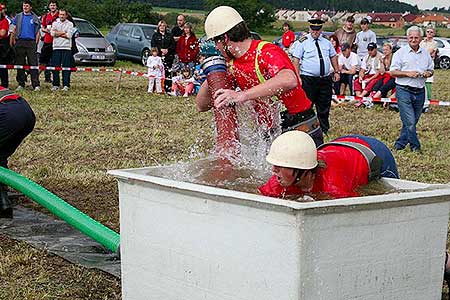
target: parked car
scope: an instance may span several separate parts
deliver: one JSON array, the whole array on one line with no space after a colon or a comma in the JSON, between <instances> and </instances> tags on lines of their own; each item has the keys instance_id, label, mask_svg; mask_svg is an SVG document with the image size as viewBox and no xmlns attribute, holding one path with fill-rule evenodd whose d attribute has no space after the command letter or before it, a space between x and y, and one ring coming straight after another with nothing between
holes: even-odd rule
<instances>
[{"instance_id":1,"label":"parked car","mask_svg":"<svg viewBox=\"0 0 450 300\"><path fill-rule=\"evenodd\" d=\"M219 56L221 55L220 51L216 48L214 42L211 40L207 41L206 39L206 35L203 35L199 40L200 53L204 54L206 57L213 56ZM261 38L259 34L255 32L251 32L251 38L255 40L261 40Z\"/></svg>"},{"instance_id":2,"label":"parked car","mask_svg":"<svg viewBox=\"0 0 450 300\"><path fill-rule=\"evenodd\" d=\"M406 36L391 36L387 37L381 36L377 36L377 43L378 49L381 53L382 51L382 46L386 43L388 43L392 45L393 53L394 53L403 46L408 44L408 41Z\"/></svg>"},{"instance_id":3,"label":"parked car","mask_svg":"<svg viewBox=\"0 0 450 300\"><path fill-rule=\"evenodd\" d=\"M435 39L438 45L438 52L437 57L435 61L435 65L442 69L450 69L450 39L448 38L435 37L434 39Z\"/></svg>"},{"instance_id":4,"label":"parked car","mask_svg":"<svg viewBox=\"0 0 450 300\"><path fill-rule=\"evenodd\" d=\"M116 53L118 58L135 60L139 61L144 65L146 65L147 60L151 53L150 51L151 47L151 40L153 35L157 28L157 26L148 24L138 23L119 23L107 34L106 39L110 42Z\"/></svg>"},{"instance_id":5,"label":"parked car","mask_svg":"<svg viewBox=\"0 0 450 300\"><path fill-rule=\"evenodd\" d=\"M91 23L86 20L79 18L74 18L75 27L79 30L79 36L76 40L76 44L79 52L74 55L75 64L93 64L91 63L99 64L114 65L116 60L116 55L113 48L97 28Z\"/></svg>"}]
</instances>

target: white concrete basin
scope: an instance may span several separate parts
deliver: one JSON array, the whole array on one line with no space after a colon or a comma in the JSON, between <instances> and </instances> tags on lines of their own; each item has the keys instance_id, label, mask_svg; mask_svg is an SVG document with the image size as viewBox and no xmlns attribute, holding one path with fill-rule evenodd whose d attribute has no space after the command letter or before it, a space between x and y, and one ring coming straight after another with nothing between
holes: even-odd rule
<instances>
[{"instance_id":1,"label":"white concrete basin","mask_svg":"<svg viewBox=\"0 0 450 300\"><path fill-rule=\"evenodd\" d=\"M295 202L178 181L148 175L159 167L110 171L119 181L123 299L188 300L368 300L425 300L440 299L449 210L450 186L432 185L400 180L385 180L391 185L409 192L306 203Z\"/></svg>"}]
</instances>

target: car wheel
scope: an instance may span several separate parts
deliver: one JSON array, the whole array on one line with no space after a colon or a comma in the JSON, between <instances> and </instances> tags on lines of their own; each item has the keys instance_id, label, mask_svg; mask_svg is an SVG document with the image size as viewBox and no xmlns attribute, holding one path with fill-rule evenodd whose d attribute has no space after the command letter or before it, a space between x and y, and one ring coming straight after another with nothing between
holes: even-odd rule
<instances>
[{"instance_id":1,"label":"car wheel","mask_svg":"<svg viewBox=\"0 0 450 300\"><path fill-rule=\"evenodd\" d=\"M145 66L147 62L148 57L152 54L151 53L149 49L144 49L141 56L141 63Z\"/></svg>"},{"instance_id":2,"label":"car wheel","mask_svg":"<svg viewBox=\"0 0 450 300\"><path fill-rule=\"evenodd\" d=\"M450 58L443 56L445 57L440 57L440 60L439 65L441 69L450 69Z\"/></svg>"}]
</instances>

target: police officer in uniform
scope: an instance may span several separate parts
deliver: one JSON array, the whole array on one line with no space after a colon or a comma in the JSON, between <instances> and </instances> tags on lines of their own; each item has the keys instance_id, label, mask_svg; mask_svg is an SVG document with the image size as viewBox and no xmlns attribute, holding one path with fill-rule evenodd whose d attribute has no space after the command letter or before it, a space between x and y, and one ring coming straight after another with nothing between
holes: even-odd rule
<instances>
[{"instance_id":1,"label":"police officer in uniform","mask_svg":"<svg viewBox=\"0 0 450 300\"><path fill-rule=\"evenodd\" d=\"M6 168L7 168L8 159L15 151L28 134L33 130L35 123L35 115L31 108L25 99L7 89L0 87L0 166ZM0 218L12 218L13 212L11 203L8 197L7 191L5 186L0 183Z\"/></svg>"},{"instance_id":2,"label":"police officer in uniform","mask_svg":"<svg viewBox=\"0 0 450 300\"><path fill-rule=\"evenodd\" d=\"M310 33L303 38L300 43L297 43L292 54L294 58L293 63L300 75L302 86L308 97L314 104L316 108L317 114L323 133L327 133L330 127L329 120L329 113L331 105L332 89L332 81L339 82L339 77L338 58L336 52L330 41L322 36L322 26L325 21L318 19L309 19Z\"/></svg>"}]
</instances>

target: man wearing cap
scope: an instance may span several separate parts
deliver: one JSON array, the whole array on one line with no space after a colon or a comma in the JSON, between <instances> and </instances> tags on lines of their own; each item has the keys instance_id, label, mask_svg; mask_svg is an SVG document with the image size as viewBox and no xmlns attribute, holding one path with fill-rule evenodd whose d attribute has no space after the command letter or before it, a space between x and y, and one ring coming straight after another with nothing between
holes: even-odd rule
<instances>
[{"instance_id":1,"label":"man wearing cap","mask_svg":"<svg viewBox=\"0 0 450 300\"><path fill-rule=\"evenodd\" d=\"M350 91L350 95L353 95L353 76L356 74L359 63L358 57L355 53L351 51L351 45L347 43L341 44L341 52L338 57L338 61L340 73L340 79L339 83L340 95L344 95L347 84Z\"/></svg>"},{"instance_id":2,"label":"man wearing cap","mask_svg":"<svg viewBox=\"0 0 450 300\"><path fill-rule=\"evenodd\" d=\"M336 30L334 34L335 34L339 41L340 46L341 45L345 43L348 43L351 47L354 43L356 38L356 32L354 28L354 24L355 20L353 16L348 16L345 23L343 27Z\"/></svg>"},{"instance_id":3,"label":"man wearing cap","mask_svg":"<svg viewBox=\"0 0 450 300\"><path fill-rule=\"evenodd\" d=\"M375 43L376 45L376 35L373 31L369 29L370 17L366 17L361 20L360 27L361 25L361 31L356 34L355 45L356 43L357 49L357 54L361 61L362 61L365 56L367 55L368 51L367 51L369 43Z\"/></svg>"},{"instance_id":4,"label":"man wearing cap","mask_svg":"<svg viewBox=\"0 0 450 300\"><path fill-rule=\"evenodd\" d=\"M377 81L381 78L381 74L385 71L382 57L381 53L378 52L376 43L370 42L367 47L368 54L362 59L361 66L358 79L354 83L354 89L356 96L363 97L369 94L372 90Z\"/></svg>"},{"instance_id":5,"label":"man wearing cap","mask_svg":"<svg viewBox=\"0 0 450 300\"><path fill-rule=\"evenodd\" d=\"M11 64L13 59L14 54L10 46L9 36L9 22L6 16L6 5L1 3L0 4L0 64ZM0 68L0 74L1 86L7 88L8 88L9 82L8 73L8 69L4 68Z\"/></svg>"},{"instance_id":6,"label":"man wearing cap","mask_svg":"<svg viewBox=\"0 0 450 300\"><path fill-rule=\"evenodd\" d=\"M434 64L429 52L424 48L419 47L422 35L422 30L416 26L411 26L407 31L408 45L404 45L394 53L390 69L390 75L396 78L396 95L402 126L400 134L394 145L394 149L399 150L404 150L409 143L411 151L421 152L421 146L415 129L421 115L425 99L425 84L426 78L433 76L434 70Z\"/></svg>"},{"instance_id":7,"label":"man wearing cap","mask_svg":"<svg viewBox=\"0 0 450 300\"><path fill-rule=\"evenodd\" d=\"M15 151L28 134L33 130L35 123L35 116L31 108L25 99L7 89L0 87L0 166L8 169L8 159ZM0 183L0 218L7 217L12 218L12 206L8 196L6 187Z\"/></svg>"},{"instance_id":8,"label":"man wearing cap","mask_svg":"<svg viewBox=\"0 0 450 300\"><path fill-rule=\"evenodd\" d=\"M330 41L321 35L322 29L323 21L319 19L309 19L310 28L310 32L301 43L296 44L292 54L294 58L292 62L300 75L302 86L308 97L314 104L316 108L317 114L323 133L327 133L330 127L329 120L329 113L331 105L332 89L333 79L336 83L340 80L339 75L339 70L337 54L333 46ZM330 66L333 66L334 73L330 74L331 70Z\"/></svg>"},{"instance_id":9,"label":"man wearing cap","mask_svg":"<svg viewBox=\"0 0 450 300\"><path fill-rule=\"evenodd\" d=\"M395 160L390 151L382 142L374 138L356 135L341 137L322 145L317 150L311 138L302 132L292 131L283 134L276 138L272 144L266 161L273 165L272 169L273 175L268 182L259 188L260 193L265 196L278 197L282 198L292 195L301 196L307 194L316 198L338 198L358 196L357 188L381 177L399 178Z\"/></svg>"},{"instance_id":10,"label":"man wearing cap","mask_svg":"<svg viewBox=\"0 0 450 300\"><path fill-rule=\"evenodd\" d=\"M198 111L207 111L213 106L217 109L229 105L238 105L248 102L254 108L259 125L269 130L276 128L276 118L271 105L274 100L280 100L287 110L281 111L281 124L282 130L302 130L308 132L314 139L317 145L323 143L323 136L311 103L302 88L294 67L286 53L273 43L250 39L250 32L241 16L234 8L227 6L220 6L210 12L205 22L205 31L208 39L213 39L217 48L225 57L229 66L228 72L230 79L241 90L229 89L220 89L213 95L209 94L208 80L203 83L196 98Z\"/></svg>"}]
</instances>

